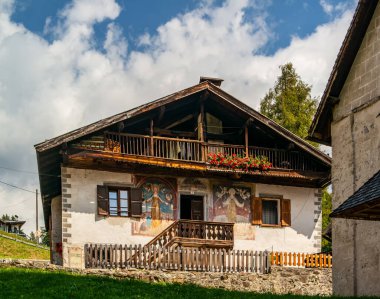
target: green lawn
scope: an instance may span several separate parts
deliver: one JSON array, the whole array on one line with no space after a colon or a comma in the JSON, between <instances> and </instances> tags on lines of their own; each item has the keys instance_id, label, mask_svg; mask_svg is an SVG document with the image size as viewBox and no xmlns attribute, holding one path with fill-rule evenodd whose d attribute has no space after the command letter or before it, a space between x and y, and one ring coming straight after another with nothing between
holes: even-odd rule
<instances>
[{"instance_id":1,"label":"green lawn","mask_svg":"<svg viewBox=\"0 0 380 299\"><path fill-rule=\"evenodd\" d=\"M333 297L303 296L260 294L248 293L204 288L193 285L167 284L161 283L149 283L133 280L120 280L106 277L77 275L61 271L49 271L33 269L26 269L7 267L5 268L0 268L0 298L89 298L93 299L98 298L153 298L157 299L162 298L189 298L193 299L214 298L261 298L265 299L274 298L335 298Z\"/></svg>"},{"instance_id":2,"label":"green lawn","mask_svg":"<svg viewBox=\"0 0 380 299\"><path fill-rule=\"evenodd\" d=\"M50 260L50 254L49 250L45 250L37 247L25 244L12 240L0 237L0 258L26 259L41 259ZM4 231L0 233L5 234Z\"/></svg>"}]
</instances>

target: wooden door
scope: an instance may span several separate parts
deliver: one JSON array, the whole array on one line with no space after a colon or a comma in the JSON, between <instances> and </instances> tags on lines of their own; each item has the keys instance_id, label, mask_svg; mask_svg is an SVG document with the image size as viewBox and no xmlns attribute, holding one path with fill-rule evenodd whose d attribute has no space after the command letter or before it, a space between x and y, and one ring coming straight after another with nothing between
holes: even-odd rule
<instances>
[{"instance_id":1,"label":"wooden door","mask_svg":"<svg viewBox=\"0 0 380 299\"><path fill-rule=\"evenodd\" d=\"M194 220L204 220L203 215L203 199L192 199L191 202L191 219Z\"/></svg>"}]
</instances>

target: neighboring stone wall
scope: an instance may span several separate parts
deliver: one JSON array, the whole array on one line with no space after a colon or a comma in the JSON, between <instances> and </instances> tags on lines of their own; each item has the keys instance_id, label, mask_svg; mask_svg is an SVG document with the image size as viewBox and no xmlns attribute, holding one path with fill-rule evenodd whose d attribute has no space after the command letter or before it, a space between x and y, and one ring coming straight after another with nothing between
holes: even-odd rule
<instances>
[{"instance_id":1,"label":"neighboring stone wall","mask_svg":"<svg viewBox=\"0 0 380 299\"><path fill-rule=\"evenodd\" d=\"M377 5L375 12L341 93L339 97L341 102L333 110L332 137L333 158L332 171L333 197L333 210L337 207L356 191L380 169L380 50L380 5ZM338 295L380 295L379 275L380 271L380 222L372 221L361 221L338 219L333 219L333 254L334 258L333 279L334 293Z\"/></svg>"},{"instance_id":2,"label":"neighboring stone wall","mask_svg":"<svg viewBox=\"0 0 380 299\"><path fill-rule=\"evenodd\" d=\"M192 284L198 285L204 287L218 288L248 292L282 294L317 295L331 295L332 289L331 269L314 269L296 268L272 267L271 273L267 274L239 273L221 273L199 272L163 271L130 269L128 270L88 269L80 270L76 269L64 268L67 271L89 275L109 276L122 279L134 279L157 283L162 282L169 283ZM0 267L10 265L23 268L41 268L51 270L63 269L60 267L41 262L25 261L0 260Z\"/></svg>"}]
</instances>

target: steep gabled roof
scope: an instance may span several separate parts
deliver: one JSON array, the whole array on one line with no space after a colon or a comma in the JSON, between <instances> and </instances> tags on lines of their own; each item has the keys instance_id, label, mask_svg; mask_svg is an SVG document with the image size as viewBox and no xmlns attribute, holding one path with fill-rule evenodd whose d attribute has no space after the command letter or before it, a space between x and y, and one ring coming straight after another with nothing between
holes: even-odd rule
<instances>
[{"instance_id":1,"label":"steep gabled roof","mask_svg":"<svg viewBox=\"0 0 380 299\"><path fill-rule=\"evenodd\" d=\"M332 108L339 100L340 93L344 85L353 63L358 52L379 0L360 0L358 4L352 20L335 62L326 87L313 121L309 130L309 135L308 139L314 141L331 146L331 138L329 129L332 119Z\"/></svg>"},{"instance_id":2,"label":"steep gabled roof","mask_svg":"<svg viewBox=\"0 0 380 299\"><path fill-rule=\"evenodd\" d=\"M364 219L369 220L373 219L380 220L380 171L379 171L371 178L360 188L351 196L329 215L332 217L343 218Z\"/></svg>"},{"instance_id":3,"label":"steep gabled roof","mask_svg":"<svg viewBox=\"0 0 380 299\"><path fill-rule=\"evenodd\" d=\"M59 136L45 141L35 145L35 150L39 153L55 148L63 144L108 127L112 125L157 108L183 99L189 96L202 91L208 91L218 97L221 101L225 101L234 106L256 120L270 128L277 133L298 146L315 157L323 163L327 165L331 165L331 158L302 139L255 110L238 100L209 81L205 81L196 85L177 92L138 107L115 115L101 120Z\"/></svg>"}]
</instances>

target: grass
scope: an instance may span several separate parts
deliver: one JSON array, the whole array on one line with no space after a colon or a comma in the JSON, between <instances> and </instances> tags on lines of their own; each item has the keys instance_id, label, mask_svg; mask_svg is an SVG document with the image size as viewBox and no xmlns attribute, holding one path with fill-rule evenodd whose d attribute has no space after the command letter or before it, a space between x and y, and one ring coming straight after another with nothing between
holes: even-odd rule
<instances>
[{"instance_id":1,"label":"grass","mask_svg":"<svg viewBox=\"0 0 380 299\"><path fill-rule=\"evenodd\" d=\"M44 249L25 244L12 240L4 238L0 236L0 258L26 259L43 259L48 260L50 259L50 255L49 251ZM1 234L10 235L11 237L15 237L13 235L5 233L6 232L1 232ZM23 241L26 240L22 237Z\"/></svg>"},{"instance_id":2,"label":"grass","mask_svg":"<svg viewBox=\"0 0 380 299\"><path fill-rule=\"evenodd\" d=\"M150 283L134 280L120 280L106 277L102 277L90 275L88 276L69 273L62 271L51 271L35 269L25 269L10 267L0 268L0 298L89 298L93 299L98 298L176 298L234 298L238 299L253 298L272 299L288 298L292 299L301 298L338 298L334 297L302 296L288 295L258 294L218 289L205 288L193 285L170 284L160 283Z\"/></svg>"}]
</instances>

